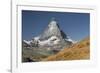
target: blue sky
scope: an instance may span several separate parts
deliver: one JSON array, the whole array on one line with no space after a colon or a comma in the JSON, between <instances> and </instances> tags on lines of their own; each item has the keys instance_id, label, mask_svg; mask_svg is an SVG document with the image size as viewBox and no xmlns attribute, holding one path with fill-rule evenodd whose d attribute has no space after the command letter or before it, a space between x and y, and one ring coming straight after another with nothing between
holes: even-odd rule
<instances>
[{"instance_id":1,"label":"blue sky","mask_svg":"<svg viewBox=\"0 0 100 73\"><path fill-rule=\"evenodd\" d=\"M27 40L31 40L33 36L34 37L37 36L42 33L44 29L48 26L48 24L51 20L53 17L57 20L58 24L63 31L72 38L72 39L77 41L82 39L90 35L90 14L88 13L79 13L63 12L56 12L40 11L36 11L22 10L22 39Z\"/></svg>"}]
</instances>

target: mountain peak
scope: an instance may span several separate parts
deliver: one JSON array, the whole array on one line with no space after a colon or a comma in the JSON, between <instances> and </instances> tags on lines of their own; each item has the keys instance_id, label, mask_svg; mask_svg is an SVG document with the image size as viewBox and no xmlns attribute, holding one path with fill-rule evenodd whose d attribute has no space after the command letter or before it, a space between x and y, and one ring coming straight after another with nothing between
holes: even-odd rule
<instances>
[{"instance_id":1,"label":"mountain peak","mask_svg":"<svg viewBox=\"0 0 100 73\"><path fill-rule=\"evenodd\" d=\"M52 16L51 21L56 21L56 19L57 18L53 17Z\"/></svg>"},{"instance_id":2,"label":"mountain peak","mask_svg":"<svg viewBox=\"0 0 100 73\"><path fill-rule=\"evenodd\" d=\"M71 45L73 43L71 39L70 40L66 34L65 34L63 30L61 30L58 24L58 22L54 17L52 18L51 19L51 20L48 25L45 29L40 35L33 38L33 43L40 45L42 45L47 46L47 45L51 46L52 44L52 46L60 44L61 46L66 45L64 44ZM32 43L32 42L31 41L31 43Z\"/></svg>"},{"instance_id":3,"label":"mountain peak","mask_svg":"<svg viewBox=\"0 0 100 73\"><path fill-rule=\"evenodd\" d=\"M40 40L47 39L51 37L52 36L60 36L60 29L58 23L55 18L52 18L45 30L41 33L43 34L40 34Z\"/></svg>"},{"instance_id":4,"label":"mountain peak","mask_svg":"<svg viewBox=\"0 0 100 73\"><path fill-rule=\"evenodd\" d=\"M59 26L57 21L54 17L50 19L52 20L50 21L48 26L52 28L58 27L59 29Z\"/></svg>"},{"instance_id":5,"label":"mountain peak","mask_svg":"<svg viewBox=\"0 0 100 73\"><path fill-rule=\"evenodd\" d=\"M52 40L55 39L55 41L52 41L53 42L58 41L59 39L60 44L63 43L67 42L68 44L69 42L72 43L72 41L67 40L69 39L66 34L65 34L63 30L61 30L58 24L58 22L54 17L52 18L51 19L51 20L46 28L42 33L43 34L40 34L39 38L38 38L40 42L43 41L47 42L47 40L50 41L49 43L52 42L49 40L51 40L52 37L57 37L52 39Z\"/></svg>"}]
</instances>

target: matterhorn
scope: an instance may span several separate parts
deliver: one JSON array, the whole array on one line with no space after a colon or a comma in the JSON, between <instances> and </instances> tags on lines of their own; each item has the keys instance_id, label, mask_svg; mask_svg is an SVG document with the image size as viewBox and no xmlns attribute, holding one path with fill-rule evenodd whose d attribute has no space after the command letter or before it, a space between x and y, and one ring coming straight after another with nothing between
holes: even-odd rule
<instances>
[{"instance_id":1,"label":"matterhorn","mask_svg":"<svg viewBox=\"0 0 100 73\"><path fill-rule=\"evenodd\" d=\"M48 25L42 33L42 34L39 35L35 37L33 37L31 41L25 41L24 39L24 43L25 43L30 46L35 47L51 47L55 49L59 49L59 50L63 48L65 45L66 47L71 45L73 42L69 37L70 36L68 36L64 33L62 29L61 30L59 24L55 18L52 18Z\"/></svg>"}]
</instances>

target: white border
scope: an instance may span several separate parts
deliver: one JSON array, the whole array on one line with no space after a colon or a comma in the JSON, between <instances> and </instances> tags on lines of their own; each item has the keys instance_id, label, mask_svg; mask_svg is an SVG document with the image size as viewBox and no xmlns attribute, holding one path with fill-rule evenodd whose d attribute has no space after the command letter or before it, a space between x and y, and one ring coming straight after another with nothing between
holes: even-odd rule
<instances>
[{"instance_id":1,"label":"white border","mask_svg":"<svg viewBox=\"0 0 100 73\"><path fill-rule=\"evenodd\" d=\"M96 65L97 61L97 57L96 52L97 52L96 48L97 48L95 44L96 44L96 18L95 8L89 7L84 6L86 7L86 8L78 6L66 6L68 5L60 6L62 5L58 6L60 5L56 6L47 6L41 5L43 6L39 5L41 6L37 5L16 5L16 9L12 11L13 13L12 12L13 17L12 22L13 26L12 24L12 71L13 73L17 72L17 73L21 71L23 72L24 71L38 71L49 70L64 69L77 68L81 68L94 67ZM54 11L61 12L73 12L78 13L76 12L81 13L90 13L90 36L91 40L89 41L91 41L90 52L91 56L90 54L90 60L81 60L67 61L47 62L40 62L26 63L22 63L21 60L21 38L22 40L21 36L22 32L21 34L22 23L21 20L22 22L21 17L21 10L29 10L44 11L52 11L56 12ZM15 14L17 15L14 15Z\"/></svg>"}]
</instances>

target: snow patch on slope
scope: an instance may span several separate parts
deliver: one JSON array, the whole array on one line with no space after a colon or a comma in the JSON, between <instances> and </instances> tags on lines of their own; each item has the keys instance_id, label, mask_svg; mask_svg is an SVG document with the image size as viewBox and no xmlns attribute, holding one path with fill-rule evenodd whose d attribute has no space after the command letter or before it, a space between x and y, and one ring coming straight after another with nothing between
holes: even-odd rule
<instances>
[{"instance_id":1,"label":"snow patch on slope","mask_svg":"<svg viewBox=\"0 0 100 73\"><path fill-rule=\"evenodd\" d=\"M24 43L25 41L25 43L30 45L30 44L32 41L23 40Z\"/></svg>"},{"instance_id":2,"label":"snow patch on slope","mask_svg":"<svg viewBox=\"0 0 100 73\"><path fill-rule=\"evenodd\" d=\"M47 40L41 41L39 39L39 43L42 47L44 45L48 45L52 46L58 44L58 42L61 40L55 36L53 36L51 37Z\"/></svg>"}]
</instances>

